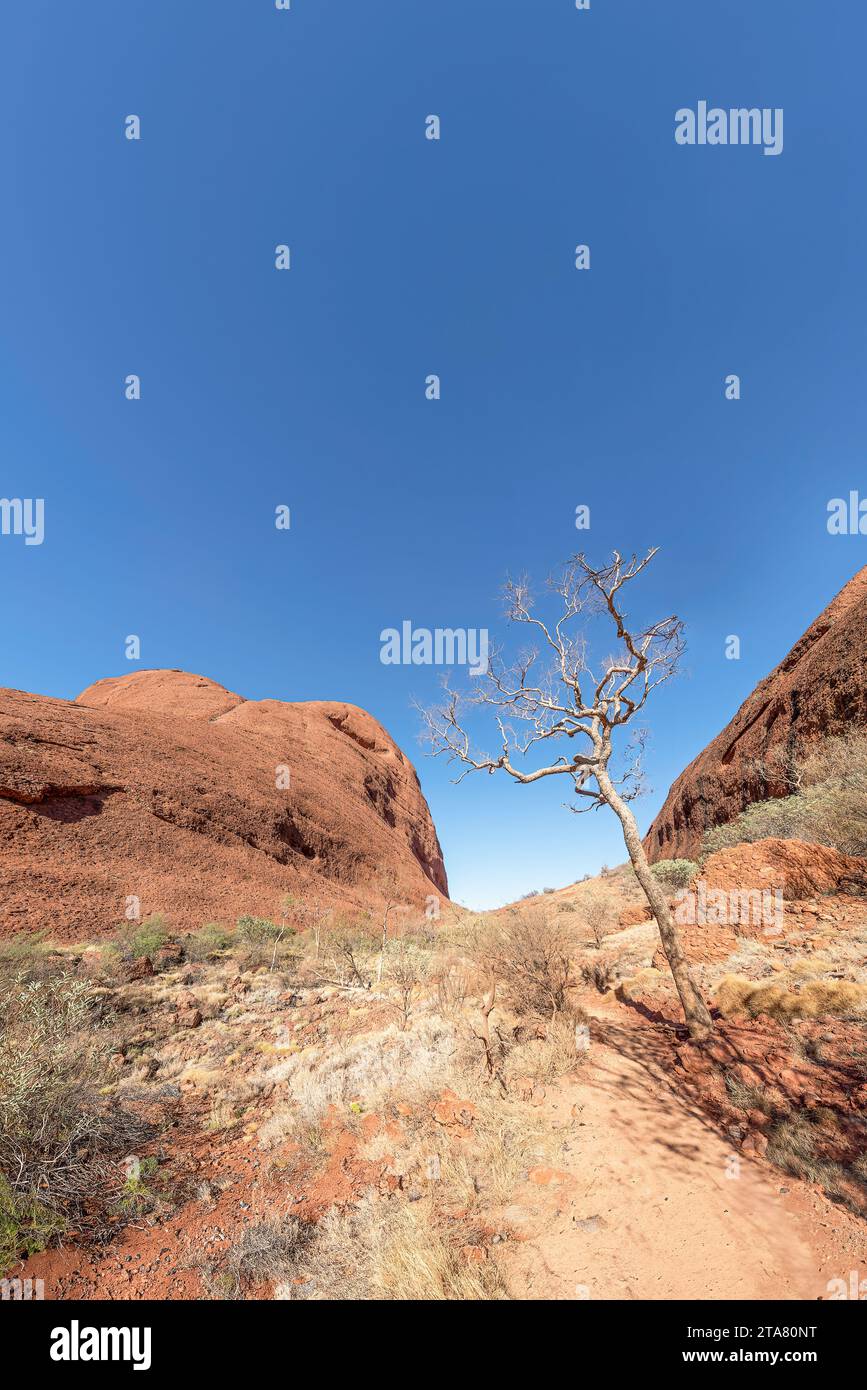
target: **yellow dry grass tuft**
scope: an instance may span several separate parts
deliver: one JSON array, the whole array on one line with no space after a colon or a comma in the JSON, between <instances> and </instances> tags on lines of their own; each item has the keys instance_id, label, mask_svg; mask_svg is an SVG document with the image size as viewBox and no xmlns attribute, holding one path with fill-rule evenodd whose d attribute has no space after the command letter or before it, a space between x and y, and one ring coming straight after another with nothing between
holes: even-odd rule
<instances>
[{"instance_id":1,"label":"yellow dry grass tuft","mask_svg":"<svg viewBox=\"0 0 867 1390\"><path fill-rule=\"evenodd\" d=\"M867 1009L867 986L840 980L810 980L796 991L782 981L758 982L728 975L719 983L714 1000L717 1009L726 1018L742 1015L756 1017L762 1014L779 1021L845 1016L862 1013Z\"/></svg>"}]
</instances>

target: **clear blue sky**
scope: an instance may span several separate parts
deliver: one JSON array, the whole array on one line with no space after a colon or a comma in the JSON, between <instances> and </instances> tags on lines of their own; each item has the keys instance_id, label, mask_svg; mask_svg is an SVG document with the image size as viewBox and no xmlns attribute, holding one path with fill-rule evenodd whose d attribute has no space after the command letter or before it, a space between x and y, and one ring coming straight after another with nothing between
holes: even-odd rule
<instances>
[{"instance_id":1,"label":"clear blue sky","mask_svg":"<svg viewBox=\"0 0 867 1390\"><path fill-rule=\"evenodd\" d=\"M703 6L692 0L593 0L589 13L561 0L295 0L285 13L268 0L26 1L5 10L0 45L0 128L4 192L0 242L2 496L46 498L45 544L0 536L4 685L70 698L95 679L128 671L123 638L140 634L143 667L177 666L206 674L249 697L347 699L371 710L415 759L440 833L455 898L481 907L564 882L624 857L613 816L570 817L554 784L523 788L488 777L453 787L446 768L422 758L410 697L433 698L436 670L381 665L378 634L386 626L496 627L503 575L522 568L541 578L573 551L663 547L636 611L648 617L676 610L689 625L685 672L650 711L652 795L639 805L646 826L671 782L866 557L867 538L827 535L827 499L866 487L864 7L770 0ZM785 151L677 146L673 113L699 102L784 108ZM741 374L742 400L724 400L723 378ZM742 635L742 660L724 660L726 634ZM591 532L574 531L576 504L591 505ZM591 271L573 269L576 243L591 245ZM274 270L274 246L291 245L292 270ZM126 374L141 374L142 400L124 400ZM293 509L289 534L272 524L277 503ZM427 374L441 374L442 400L425 400ZM141 142L124 139L126 115L141 117ZM442 119L439 143L423 138L426 115Z\"/></svg>"}]
</instances>

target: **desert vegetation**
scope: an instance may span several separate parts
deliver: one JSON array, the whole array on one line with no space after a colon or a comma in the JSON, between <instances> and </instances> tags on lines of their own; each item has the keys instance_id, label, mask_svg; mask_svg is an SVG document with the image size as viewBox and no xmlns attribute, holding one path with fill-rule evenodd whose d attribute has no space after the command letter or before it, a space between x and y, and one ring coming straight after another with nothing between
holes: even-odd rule
<instances>
[{"instance_id":1,"label":"desert vegetation","mask_svg":"<svg viewBox=\"0 0 867 1390\"><path fill-rule=\"evenodd\" d=\"M18 1255L33 1253L64 1234L71 1224L94 1235L106 1230L115 1204L121 1199L124 1179L117 1161L149 1136L149 1124L102 1094L102 1084L108 1051L108 1029L101 997L43 950L41 942L11 941L0 955L0 1268L6 1269Z\"/></svg>"},{"instance_id":2,"label":"desert vegetation","mask_svg":"<svg viewBox=\"0 0 867 1390\"><path fill-rule=\"evenodd\" d=\"M801 840L830 846L850 855L861 856L867 854L867 735L859 729L816 742L811 749L797 757L784 775L792 789L788 796L755 802L737 817L706 832L702 844L702 856L737 844L775 837ZM761 768L759 773L767 780L768 768Z\"/></svg>"},{"instance_id":3,"label":"desert vegetation","mask_svg":"<svg viewBox=\"0 0 867 1390\"><path fill-rule=\"evenodd\" d=\"M582 1120L558 1121L558 1106L592 1069L599 1014L674 1040L679 1000L670 973L655 968L659 939L653 919L640 920L641 890L631 864L481 917L451 908L435 923L406 909L368 912L312 911L301 901L284 903L273 919L244 917L177 936L166 919L124 926L110 943L59 947L13 938L3 949L0 1066L2 1257L6 1270L45 1259L68 1242L90 1249L103 1295L125 1297L135 1266L110 1254L118 1245L136 1252L152 1231L162 1256L141 1269L144 1286L158 1297L473 1300L510 1299L531 1218L534 1241L571 1196L542 1200L549 1183L570 1195L569 1154ZM692 968L720 1023L718 1059L694 1050L686 1078L710 1119L787 1174L811 1182L854 1213L864 1201L859 1139L844 1100L852 1086L867 1084L867 976L861 963L867 930L817 932L815 924L780 943L744 938ZM807 1067L817 1089L814 1104L778 1083L788 1068ZM679 864L656 880L670 894L694 866Z\"/></svg>"}]
</instances>

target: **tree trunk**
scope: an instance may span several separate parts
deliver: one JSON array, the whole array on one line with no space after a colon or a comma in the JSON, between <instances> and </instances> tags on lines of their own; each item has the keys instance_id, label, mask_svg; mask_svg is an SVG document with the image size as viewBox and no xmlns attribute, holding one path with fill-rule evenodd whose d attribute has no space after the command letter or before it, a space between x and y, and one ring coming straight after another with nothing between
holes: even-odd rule
<instances>
[{"instance_id":1,"label":"tree trunk","mask_svg":"<svg viewBox=\"0 0 867 1390\"><path fill-rule=\"evenodd\" d=\"M665 895L652 872L642 844L636 820L628 805L618 794L607 771L601 770L594 775L604 798L620 820L625 843L634 869L657 923L662 945L674 979L690 1035L694 1039L704 1039L714 1029L710 1013L693 979L682 946L679 933L671 915Z\"/></svg>"},{"instance_id":2,"label":"tree trunk","mask_svg":"<svg viewBox=\"0 0 867 1390\"><path fill-rule=\"evenodd\" d=\"M384 957L387 946L388 916L390 905L385 908L385 914L383 923L381 943L381 949L378 960L376 976L377 984L381 983L383 969Z\"/></svg>"}]
</instances>

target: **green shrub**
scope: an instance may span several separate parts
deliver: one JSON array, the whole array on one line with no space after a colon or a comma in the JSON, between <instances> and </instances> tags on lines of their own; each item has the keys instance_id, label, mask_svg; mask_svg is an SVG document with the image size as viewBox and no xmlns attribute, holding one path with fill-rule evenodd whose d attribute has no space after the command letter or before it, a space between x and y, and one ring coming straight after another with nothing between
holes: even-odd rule
<instances>
[{"instance_id":1,"label":"green shrub","mask_svg":"<svg viewBox=\"0 0 867 1390\"><path fill-rule=\"evenodd\" d=\"M686 859L673 859L659 861L651 866L652 874L668 889L680 889L688 886L698 871L698 865L693 861Z\"/></svg>"},{"instance_id":2,"label":"green shrub","mask_svg":"<svg viewBox=\"0 0 867 1390\"><path fill-rule=\"evenodd\" d=\"M289 931L294 930L282 924L278 924L270 920L247 915L239 918L237 922L237 936L240 941L250 945L267 944L283 937Z\"/></svg>"},{"instance_id":3,"label":"green shrub","mask_svg":"<svg viewBox=\"0 0 867 1390\"><path fill-rule=\"evenodd\" d=\"M274 965L278 962L284 963L293 953L292 941L295 935L295 928L285 923L276 923L271 920L247 915L238 919L236 936L238 944L242 949L244 964L248 969L267 964Z\"/></svg>"},{"instance_id":4,"label":"green shrub","mask_svg":"<svg viewBox=\"0 0 867 1390\"><path fill-rule=\"evenodd\" d=\"M163 914L153 914L140 923L132 923L120 929L117 935L116 944L123 958L128 961L151 955L169 940L169 935L166 929L165 920Z\"/></svg>"},{"instance_id":5,"label":"green shrub","mask_svg":"<svg viewBox=\"0 0 867 1390\"><path fill-rule=\"evenodd\" d=\"M702 857L721 849L766 838L792 838L830 846L852 855L867 855L867 733L859 730L819 741L796 761L789 779L795 790L788 796L755 802L731 822L707 830L702 843Z\"/></svg>"},{"instance_id":6,"label":"green shrub","mask_svg":"<svg viewBox=\"0 0 867 1390\"><path fill-rule=\"evenodd\" d=\"M0 1171L0 1278L17 1262L43 1251L53 1239L62 1235L67 1225L60 1216L42 1204L32 1192L19 1193L14 1190Z\"/></svg>"},{"instance_id":7,"label":"green shrub","mask_svg":"<svg viewBox=\"0 0 867 1390\"><path fill-rule=\"evenodd\" d=\"M182 942L186 956L193 961L202 961L211 960L232 947L236 939L236 931L220 923L212 922L204 925L197 931L184 935Z\"/></svg>"}]
</instances>

